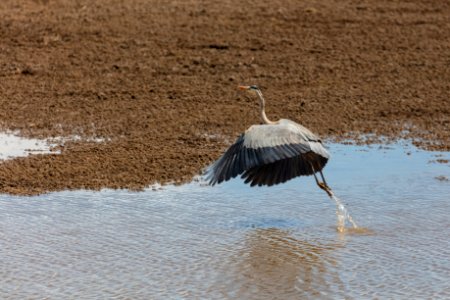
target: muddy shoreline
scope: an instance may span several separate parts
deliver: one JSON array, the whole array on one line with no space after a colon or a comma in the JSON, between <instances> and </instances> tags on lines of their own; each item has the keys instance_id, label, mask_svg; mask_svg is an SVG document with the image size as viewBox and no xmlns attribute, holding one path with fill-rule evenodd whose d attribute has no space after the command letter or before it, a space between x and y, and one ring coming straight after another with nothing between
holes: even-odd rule
<instances>
[{"instance_id":1,"label":"muddy shoreline","mask_svg":"<svg viewBox=\"0 0 450 300\"><path fill-rule=\"evenodd\" d=\"M78 135L86 141L69 142L61 146L59 155L34 155L0 163L0 193L32 194L69 189L129 188L142 189L156 182L183 182L190 179L219 155L246 127L259 122L257 100L236 91L237 84L259 84L267 100L267 114L271 119L288 118L297 121L326 139L338 140L366 136L412 139L417 146L433 150L450 150L450 3L417 1L402 2L344 1L289 1L245 2L232 0L223 2L183 1L106 0L101 2L60 0L8 1L0 3L0 127L4 130L19 130L23 136L46 138ZM106 138L109 142L99 143L87 141L93 138Z\"/></svg>"}]
</instances>

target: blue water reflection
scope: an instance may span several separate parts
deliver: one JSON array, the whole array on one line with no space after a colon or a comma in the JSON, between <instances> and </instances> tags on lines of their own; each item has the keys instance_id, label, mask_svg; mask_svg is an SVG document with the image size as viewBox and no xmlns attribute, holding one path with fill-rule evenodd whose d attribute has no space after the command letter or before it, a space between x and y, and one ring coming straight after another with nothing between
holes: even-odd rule
<instances>
[{"instance_id":1,"label":"blue water reflection","mask_svg":"<svg viewBox=\"0 0 450 300\"><path fill-rule=\"evenodd\" d=\"M450 183L444 179L450 177L450 165L431 162L437 158L450 159L449 153L429 152L417 149L407 144L371 147L331 144L332 159L324 171L328 181L358 224L368 229L367 234L340 234L336 232L335 204L315 185L313 177L300 178L275 187L250 188L237 179L215 187L193 183L180 186L168 186L156 191L132 192L123 190L83 191L68 191L32 197L15 197L0 194L0 298L51 298L214 299L250 299L349 298L450 298L450 254Z\"/></svg>"}]
</instances>

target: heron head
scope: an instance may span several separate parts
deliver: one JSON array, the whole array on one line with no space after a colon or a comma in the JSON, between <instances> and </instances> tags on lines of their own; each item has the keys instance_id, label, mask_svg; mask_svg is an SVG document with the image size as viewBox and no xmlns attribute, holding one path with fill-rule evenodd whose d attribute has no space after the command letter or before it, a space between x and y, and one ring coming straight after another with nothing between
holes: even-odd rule
<instances>
[{"instance_id":1,"label":"heron head","mask_svg":"<svg viewBox=\"0 0 450 300\"><path fill-rule=\"evenodd\" d=\"M252 85L248 86L238 86L238 89L242 90L251 91L249 92L254 92L259 91L259 87L255 85Z\"/></svg>"}]
</instances>

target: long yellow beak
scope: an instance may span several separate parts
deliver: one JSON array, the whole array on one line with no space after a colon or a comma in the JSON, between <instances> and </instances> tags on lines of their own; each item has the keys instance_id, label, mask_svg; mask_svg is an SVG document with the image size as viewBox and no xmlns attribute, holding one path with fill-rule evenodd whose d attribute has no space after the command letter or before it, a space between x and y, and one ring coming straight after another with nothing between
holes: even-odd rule
<instances>
[{"instance_id":1,"label":"long yellow beak","mask_svg":"<svg viewBox=\"0 0 450 300\"><path fill-rule=\"evenodd\" d=\"M242 85L238 86L238 89L243 90L247 90L251 87L249 86L240 86Z\"/></svg>"}]
</instances>

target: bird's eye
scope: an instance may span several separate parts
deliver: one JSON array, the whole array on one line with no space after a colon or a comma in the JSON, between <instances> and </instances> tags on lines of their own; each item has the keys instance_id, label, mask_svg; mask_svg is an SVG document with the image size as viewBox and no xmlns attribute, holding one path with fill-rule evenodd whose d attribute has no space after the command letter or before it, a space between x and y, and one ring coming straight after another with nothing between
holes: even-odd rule
<instances>
[{"instance_id":1,"label":"bird's eye","mask_svg":"<svg viewBox=\"0 0 450 300\"><path fill-rule=\"evenodd\" d=\"M256 90L258 90L258 87L255 85L253 85L249 88Z\"/></svg>"}]
</instances>

